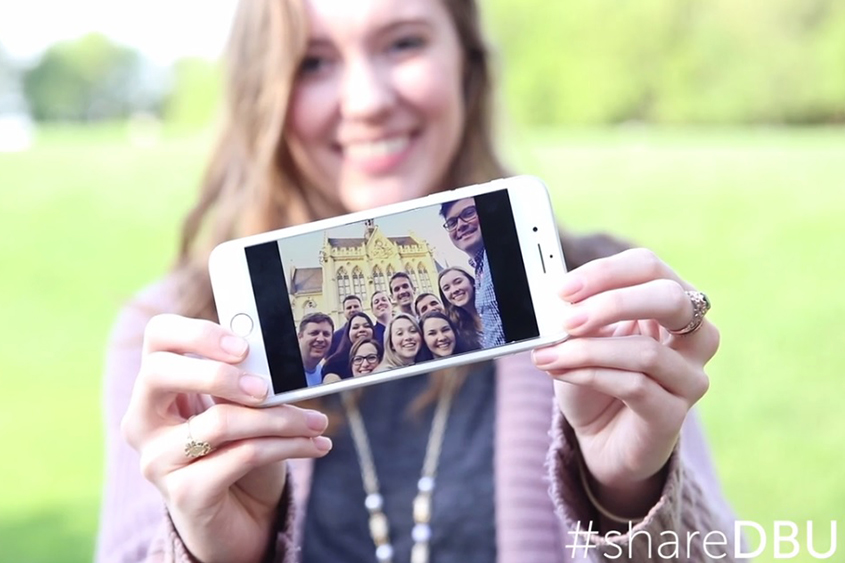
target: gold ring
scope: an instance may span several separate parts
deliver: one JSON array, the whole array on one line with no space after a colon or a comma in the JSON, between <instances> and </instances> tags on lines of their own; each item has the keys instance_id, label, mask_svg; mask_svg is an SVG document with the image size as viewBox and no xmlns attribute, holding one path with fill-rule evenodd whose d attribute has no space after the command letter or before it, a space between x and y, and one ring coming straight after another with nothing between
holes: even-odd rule
<instances>
[{"instance_id":1,"label":"gold ring","mask_svg":"<svg viewBox=\"0 0 845 563\"><path fill-rule=\"evenodd\" d=\"M187 430L187 441L184 448L184 452L185 456L191 459L194 459L202 457L210 453L213 449L208 441L198 441L193 439L190 427L190 422L194 417L196 415L192 415L186 422Z\"/></svg>"},{"instance_id":2,"label":"gold ring","mask_svg":"<svg viewBox=\"0 0 845 563\"><path fill-rule=\"evenodd\" d=\"M686 326L679 330L669 330L671 334L680 336L690 334L698 330L703 323L704 317L711 307L711 302L704 293L696 291L686 291L685 293L689 298L693 307L693 318Z\"/></svg>"}]
</instances>

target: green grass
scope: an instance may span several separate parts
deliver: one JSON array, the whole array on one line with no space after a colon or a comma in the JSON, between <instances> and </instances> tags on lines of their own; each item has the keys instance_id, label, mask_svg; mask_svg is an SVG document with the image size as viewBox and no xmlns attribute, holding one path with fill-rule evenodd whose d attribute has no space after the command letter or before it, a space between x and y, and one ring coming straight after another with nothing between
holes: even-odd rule
<instances>
[{"instance_id":1,"label":"green grass","mask_svg":"<svg viewBox=\"0 0 845 563\"><path fill-rule=\"evenodd\" d=\"M694 130L658 131L631 128L612 131L538 132L509 137L514 169L543 177L552 189L559 221L578 231L607 230L652 248L713 299L711 317L722 330L722 348L708 368L713 383L701 409L723 484L740 518L759 521L771 534L773 520L816 521L818 550L826 550L828 521L841 517L845 503L845 417L840 404L845 391L845 302L840 289L845 269L845 132L838 130ZM101 375L104 343L117 310L134 291L161 276L174 256L179 219L192 200L208 147L207 138L169 133L153 148L132 148L119 126L90 130L70 128L43 131L33 151L0 156L0 255L3 267L0 289L2 357L0 407L0 433L4 443L0 475L0 559L18 562L89 562L93 551L102 478ZM772 560L771 543L761 560ZM810 561L803 548L799 560Z\"/></svg>"}]
</instances>

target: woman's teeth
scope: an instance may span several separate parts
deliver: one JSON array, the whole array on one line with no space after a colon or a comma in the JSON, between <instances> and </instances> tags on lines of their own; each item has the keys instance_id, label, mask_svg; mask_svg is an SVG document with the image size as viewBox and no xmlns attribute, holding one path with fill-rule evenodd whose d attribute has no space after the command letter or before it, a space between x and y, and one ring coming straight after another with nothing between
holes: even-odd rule
<instances>
[{"instance_id":1,"label":"woman's teeth","mask_svg":"<svg viewBox=\"0 0 845 563\"><path fill-rule=\"evenodd\" d=\"M353 158L368 158L389 156L400 152L406 148L410 140L408 136L400 136L376 141L349 143L345 148L347 155Z\"/></svg>"}]
</instances>

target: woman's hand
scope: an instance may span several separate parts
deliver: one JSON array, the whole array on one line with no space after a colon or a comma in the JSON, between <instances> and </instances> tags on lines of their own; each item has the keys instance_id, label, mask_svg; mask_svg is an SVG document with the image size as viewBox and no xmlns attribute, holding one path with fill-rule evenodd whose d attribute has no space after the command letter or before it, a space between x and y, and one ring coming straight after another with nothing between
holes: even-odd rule
<instances>
[{"instance_id":1,"label":"woman's hand","mask_svg":"<svg viewBox=\"0 0 845 563\"><path fill-rule=\"evenodd\" d=\"M265 380L245 373L234 365L246 357L248 343L214 323L171 315L161 315L152 319L146 327L141 368L121 427L126 440L140 453L142 474L159 489L182 541L196 558L205 563L216 561L260 561L269 545L276 525L277 509L286 479L285 459L323 456L331 447L330 439L320 436L328 424L325 415L287 405L264 409L253 408L264 400L269 389ZM190 459L184 450L190 435L193 440L208 442L214 449L203 457Z\"/></svg>"},{"instance_id":2,"label":"woman's hand","mask_svg":"<svg viewBox=\"0 0 845 563\"><path fill-rule=\"evenodd\" d=\"M705 320L699 330L682 336L668 332L684 328L693 319L693 304L685 291L693 289L649 250L635 249L588 263L566 275L560 294L562 298L573 304L563 324L572 338L558 345L535 351L534 358L536 365L556 378L555 387L559 407L573 428L592 483L591 488L604 508L622 517L643 517L659 498L665 479L662 471L676 443L687 412L707 391L709 383L704 367L718 349L719 337L717 329Z\"/></svg>"}]
</instances>

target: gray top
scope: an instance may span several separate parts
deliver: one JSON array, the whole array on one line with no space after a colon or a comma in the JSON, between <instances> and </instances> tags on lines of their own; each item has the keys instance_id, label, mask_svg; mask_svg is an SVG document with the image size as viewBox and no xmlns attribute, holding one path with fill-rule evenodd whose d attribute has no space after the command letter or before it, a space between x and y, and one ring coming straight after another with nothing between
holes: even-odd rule
<instances>
[{"instance_id":1,"label":"gray top","mask_svg":"<svg viewBox=\"0 0 845 563\"><path fill-rule=\"evenodd\" d=\"M474 365L453 404L448 421L434 489L431 527L430 560L439 563L489 563L496 560L493 459L496 394L493 363ZM412 544L411 531L413 526L412 503L416 493L434 410L433 404L416 416L408 415L408 406L429 384L429 376L423 375L369 387L364 390L359 406L370 442L384 503L384 511L389 521L395 563L409 562ZM368 527L368 512L364 505L365 494L358 460L348 426L344 425L333 438L334 447L330 454L315 461L304 529L302 561L306 563L375 563L375 549ZM333 395L328 401L332 408L343 412L338 397Z\"/></svg>"}]
</instances>

